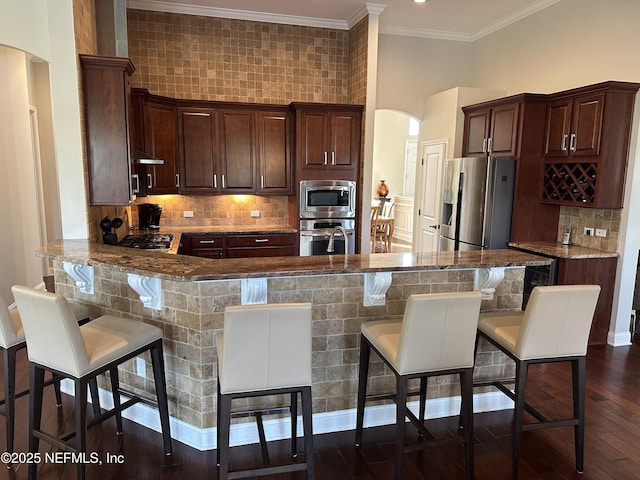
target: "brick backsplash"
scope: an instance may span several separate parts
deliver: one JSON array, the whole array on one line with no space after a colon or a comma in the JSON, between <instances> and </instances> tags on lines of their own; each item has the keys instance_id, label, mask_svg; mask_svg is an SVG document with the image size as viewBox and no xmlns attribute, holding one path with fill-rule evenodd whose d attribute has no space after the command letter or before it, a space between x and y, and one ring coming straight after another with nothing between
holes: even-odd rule
<instances>
[{"instance_id":1,"label":"brick backsplash","mask_svg":"<svg viewBox=\"0 0 640 480\"><path fill-rule=\"evenodd\" d=\"M560 215L557 236L557 240L561 242L564 231L567 226L571 226L571 242L576 245L593 248L609 252L617 252L620 227L621 211L612 209L596 209L562 206L560 210ZM588 236L584 234L584 227L590 227L596 229L604 229L608 232L606 237Z\"/></svg>"}]
</instances>

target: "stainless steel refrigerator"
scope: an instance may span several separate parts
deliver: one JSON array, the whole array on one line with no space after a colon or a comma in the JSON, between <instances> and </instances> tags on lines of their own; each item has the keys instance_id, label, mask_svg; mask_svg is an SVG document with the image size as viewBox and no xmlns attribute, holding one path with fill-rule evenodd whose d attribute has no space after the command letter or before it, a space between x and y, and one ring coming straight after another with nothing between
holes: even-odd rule
<instances>
[{"instance_id":1,"label":"stainless steel refrigerator","mask_svg":"<svg viewBox=\"0 0 640 480\"><path fill-rule=\"evenodd\" d=\"M509 157L467 157L450 159L445 162L443 187L442 218L440 241L441 251L507 248L510 235L516 168L516 159Z\"/></svg>"}]
</instances>

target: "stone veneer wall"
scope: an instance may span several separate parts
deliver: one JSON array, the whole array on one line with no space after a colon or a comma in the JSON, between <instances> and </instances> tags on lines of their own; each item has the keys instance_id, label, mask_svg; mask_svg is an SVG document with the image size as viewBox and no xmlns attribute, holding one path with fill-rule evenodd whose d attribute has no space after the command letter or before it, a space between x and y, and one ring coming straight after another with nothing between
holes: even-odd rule
<instances>
[{"instance_id":1,"label":"stone veneer wall","mask_svg":"<svg viewBox=\"0 0 640 480\"><path fill-rule=\"evenodd\" d=\"M173 417L199 428L215 427L216 421L216 360L215 335L222 331L224 306L241 304L241 280L201 282L162 281L164 307L160 312L145 308L133 290L127 285L127 274L105 266L95 266L95 295L91 296L81 293L62 269L61 262L55 261L56 290L61 294L89 306L92 318L104 314L122 316L156 325L163 329L170 412ZM268 303L313 302L313 412L318 413L355 408L359 354L359 334L361 322L386 317L401 318L407 297L412 294L451 291L468 291L473 289L474 270L443 270L394 273L392 284L387 293L386 306L363 307L363 274L268 278ZM483 310L518 309L521 303L524 268L506 269L505 280L497 287L495 300L483 302ZM483 346L477 358L477 375L482 378L494 378L513 373L512 364L501 354ZM136 376L133 360L121 369L121 381L127 388L142 393L153 392L153 382L149 361L147 357L147 379ZM393 378L380 361L376 360L370 370L372 391L386 391L393 386ZM459 392L457 382L448 377L441 377L430 383L429 398L448 397ZM103 388L108 388L107 382L102 382Z\"/></svg>"},{"instance_id":2,"label":"stone veneer wall","mask_svg":"<svg viewBox=\"0 0 640 480\"><path fill-rule=\"evenodd\" d=\"M557 239L560 242L567 226L571 226L572 230L571 235L571 241L576 245L593 248L609 252L617 252L620 228L621 210L611 209L599 209L575 207L562 206L560 210L560 215L558 228ZM584 234L584 227L591 227L595 229L607 229L607 237L588 236Z\"/></svg>"}]
</instances>

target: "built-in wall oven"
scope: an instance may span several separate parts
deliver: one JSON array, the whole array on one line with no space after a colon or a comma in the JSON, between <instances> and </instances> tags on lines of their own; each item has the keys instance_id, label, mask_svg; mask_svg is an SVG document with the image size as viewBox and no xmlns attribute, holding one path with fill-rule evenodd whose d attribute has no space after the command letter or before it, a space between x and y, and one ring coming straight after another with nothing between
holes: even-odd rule
<instances>
[{"instance_id":1,"label":"built-in wall oven","mask_svg":"<svg viewBox=\"0 0 640 480\"><path fill-rule=\"evenodd\" d=\"M354 181L342 180L304 180L300 182L300 202L299 206L300 218L307 219L348 218L354 218L356 214L356 185Z\"/></svg>"},{"instance_id":2,"label":"built-in wall oven","mask_svg":"<svg viewBox=\"0 0 640 480\"><path fill-rule=\"evenodd\" d=\"M300 256L305 256L335 254L345 254L345 244L347 244L348 253L353 254L355 251L355 220L351 219L337 219L308 219L300 221ZM328 252L329 244L332 234L333 236L333 252ZM345 242L345 237L342 231L335 227L342 227L348 236Z\"/></svg>"}]
</instances>

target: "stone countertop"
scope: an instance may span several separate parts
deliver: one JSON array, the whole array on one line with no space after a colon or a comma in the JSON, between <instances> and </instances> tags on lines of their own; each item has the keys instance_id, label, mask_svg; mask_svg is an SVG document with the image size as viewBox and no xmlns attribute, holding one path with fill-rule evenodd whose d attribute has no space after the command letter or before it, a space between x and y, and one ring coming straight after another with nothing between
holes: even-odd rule
<instances>
[{"instance_id":1,"label":"stone countertop","mask_svg":"<svg viewBox=\"0 0 640 480\"><path fill-rule=\"evenodd\" d=\"M453 252L414 254L406 253L336 255L301 257L273 257L238 259L212 259L172 254L155 250L141 250L95 243L84 240L58 240L37 251L36 256L86 265L106 265L124 272L176 281L200 281L265 277L340 274L371 272L456 269L548 265L550 260L542 257L511 249L461 252Z\"/></svg>"},{"instance_id":2,"label":"stone countertop","mask_svg":"<svg viewBox=\"0 0 640 480\"><path fill-rule=\"evenodd\" d=\"M567 259L606 258L618 257L620 254L613 252L607 252L591 248L574 245L565 246L557 242L510 242L508 246L521 250L551 257Z\"/></svg>"}]
</instances>

